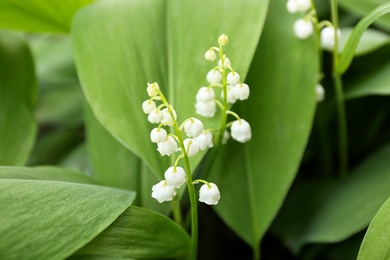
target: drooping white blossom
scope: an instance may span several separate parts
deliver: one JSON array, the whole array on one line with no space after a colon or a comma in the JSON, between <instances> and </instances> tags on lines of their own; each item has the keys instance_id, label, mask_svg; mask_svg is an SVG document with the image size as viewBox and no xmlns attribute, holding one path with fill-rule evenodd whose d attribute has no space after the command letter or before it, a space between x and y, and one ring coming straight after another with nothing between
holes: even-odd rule
<instances>
[{"instance_id":1,"label":"drooping white blossom","mask_svg":"<svg viewBox=\"0 0 390 260\"><path fill-rule=\"evenodd\" d=\"M202 121L196 118L191 118L187 120L184 125L184 130L187 136L190 137L196 137L200 135L203 131L204 129Z\"/></svg>"},{"instance_id":2,"label":"drooping white blossom","mask_svg":"<svg viewBox=\"0 0 390 260\"><path fill-rule=\"evenodd\" d=\"M310 0L288 0L286 7L288 11L288 12L292 13L303 12L301 13L307 12L309 11L311 7L311 3Z\"/></svg>"},{"instance_id":3,"label":"drooping white blossom","mask_svg":"<svg viewBox=\"0 0 390 260\"><path fill-rule=\"evenodd\" d=\"M188 156L188 157L192 157L196 155L199 151L200 150L199 145L196 139L188 138L183 141L183 142L185 150Z\"/></svg>"},{"instance_id":4,"label":"drooping white blossom","mask_svg":"<svg viewBox=\"0 0 390 260\"><path fill-rule=\"evenodd\" d=\"M211 88L205 87L201 87L198 92L196 96L197 103L198 102L206 102L213 101L215 96L215 93L213 89Z\"/></svg>"},{"instance_id":5,"label":"drooping white blossom","mask_svg":"<svg viewBox=\"0 0 390 260\"><path fill-rule=\"evenodd\" d=\"M171 166L165 171L164 176L166 181L168 185L172 186L177 189L179 189L186 181L186 176L185 172L183 168L178 166L176 168L173 166Z\"/></svg>"},{"instance_id":6,"label":"drooping white blossom","mask_svg":"<svg viewBox=\"0 0 390 260\"><path fill-rule=\"evenodd\" d=\"M216 84L220 83L222 79L222 75L219 70L215 69L213 69L209 71L206 77L207 81L211 84Z\"/></svg>"},{"instance_id":7,"label":"drooping white blossom","mask_svg":"<svg viewBox=\"0 0 390 260\"><path fill-rule=\"evenodd\" d=\"M225 69L230 67L231 66L231 62L229 58L225 57L224 60L224 67ZM219 60L218 62L218 66L222 68L222 60Z\"/></svg>"},{"instance_id":8,"label":"drooping white blossom","mask_svg":"<svg viewBox=\"0 0 390 260\"><path fill-rule=\"evenodd\" d=\"M210 183L202 185L199 191L199 201L205 203L209 205L214 205L218 204L219 201L221 196L220 197L220 192L216 184L213 183Z\"/></svg>"},{"instance_id":9,"label":"drooping white blossom","mask_svg":"<svg viewBox=\"0 0 390 260\"><path fill-rule=\"evenodd\" d=\"M224 34L223 34L221 35L220 35L218 39L218 43L222 46L226 45L228 42L228 36Z\"/></svg>"},{"instance_id":10,"label":"drooping white blossom","mask_svg":"<svg viewBox=\"0 0 390 260\"><path fill-rule=\"evenodd\" d=\"M216 59L216 55L214 51L215 50L210 49L208 50L207 50L204 56L206 60L210 61L214 61Z\"/></svg>"},{"instance_id":11,"label":"drooping white blossom","mask_svg":"<svg viewBox=\"0 0 390 260\"><path fill-rule=\"evenodd\" d=\"M246 142L251 139L251 128L248 122L243 119L239 119L239 120L234 121L231 126L231 135L233 139L237 141L242 143Z\"/></svg>"},{"instance_id":12,"label":"drooping white blossom","mask_svg":"<svg viewBox=\"0 0 390 260\"><path fill-rule=\"evenodd\" d=\"M228 84L227 89L227 103L234 104L237 100L236 92L233 86L229 86ZM221 97L223 100L224 96L224 92L222 91L221 91Z\"/></svg>"},{"instance_id":13,"label":"drooping white blossom","mask_svg":"<svg viewBox=\"0 0 390 260\"><path fill-rule=\"evenodd\" d=\"M157 124L161 123L161 121L163 118L163 113L158 109L154 109L153 111L149 113L148 117L148 121L153 124Z\"/></svg>"},{"instance_id":14,"label":"drooping white blossom","mask_svg":"<svg viewBox=\"0 0 390 260\"><path fill-rule=\"evenodd\" d=\"M168 108L164 108L161 112L163 116L161 122L163 125L172 126L174 124L174 120L178 119L177 118L177 115L175 110L174 110L172 106L171 105L171 109L174 117L173 119L170 112L169 112Z\"/></svg>"},{"instance_id":15,"label":"drooping white blossom","mask_svg":"<svg viewBox=\"0 0 390 260\"><path fill-rule=\"evenodd\" d=\"M226 79L228 84L232 86L234 86L239 83L240 77L240 75L236 72L232 72L228 73L228 74Z\"/></svg>"},{"instance_id":16,"label":"drooping white blossom","mask_svg":"<svg viewBox=\"0 0 390 260\"><path fill-rule=\"evenodd\" d=\"M314 27L311 21L309 20L302 19L298 19L294 24L294 32L296 37L300 39L304 39L308 38L312 35L314 31Z\"/></svg>"},{"instance_id":17,"label":"drooping white blossom","mask_svg":"<svg viewBox=\"0 0 390 260\"><path fill-rule=\"evenodd\" d=\"M205 117L212 117L215 115L216 111L216 103L213 101L209 101L207 102L198 102L195 104L196 112L196 113Z\"/></svg>"},{"instance_id":18,"label":"drooping white blossom","mask_svg":"<svg viewBox=\"0 0 390 260\"><path fill-rule=\"evenodd\" d=\"M162 156L166 156L165 155L169 156L174 152L179 151L179 149L175 140L172 136L168 136L168 137L165 141L157 143L158 148L157 149Z\"/></svg>"},{"instance_id":19,"label":"drooping white blossom","mask_svg":"<svg viewBox=\"0 0 390 260\"><path fill-rule=\"evenodd\" d=\"M324 27L321 31L320 35L321 41L321 47L326 50L333 50L335 43L335 28L333 27L327 26L329 27ZM337 36L340 40L341 34L341 33L340 29L337 29Z\"/></svg>"},{"instance_id":20,"label":"drooping white blossom","mask_svg":"<svg viewBox=\"0 0 390 260\"><path fill-rule=\"evenodd\" d=\"M161 181L152 187L152 194L151 196L157 200L158 200L159 203L161 203L165 201L171 201L176 194L176 193L173 186L166 184L168 183L164 180Z\"/></svg>"},{"instance_id":21,"label":"drooping white blossom","mask_svg":"<svg viewBox=\"0 0 390 260\"><path fill-rule=\"evenodd\" d=\"M160 89L158 83L154 82L155 83L148 83L147 92L150 97L153 97L158 95L158 90Z\"/></svg>"},{"instance_id":22,"label":"drooping white blossom","mask_svg":"<svg viewBox=\"0 0 390 260\"><path fill-rule=\"evenodd\" d=\"M199 145L200 150L205 150L205 149L213 147L213 137L211 132L209 132L203 131L203 133L199 135L196 139Z\"/></svg>"},{"instance_id":23,"label":"drooping white blossom","mask_svg":"<svg viewBox=\"0 0 390 260\"><path fill-rule=\"evenodd\" d=\"M316 87L316 98L317 102L320 102L324 100L325 98L325 91L322 85L320 84L319 83Z\"/></svg>"},{"instance_id":24,"label":"drooping white blossom","mask_svg":"<svg viewBox=\"0 0 390 260\"><path fill-rule=\"evenodd\" d=\"M156 109L156 105L154 101L150 100L147 100L143 102L142 107L143 111L145 114L149 114L154 110Z\"/></svg>"},{"instance_id":25,"label":"drooping white blossom","mask_svg":"<svg viewBox=\"0 0 390 260\"><path fill-rule=\"evenodd\" d=\"M165 129L161 128L154 128L151 132L150 134L150 138L153 143L158 143L163 142L167 140L167 133Z\"/></svg>"},{"instance_id":26,"label":"drooping white blossom","mask_svg":"<svg viewBox=\"0 0 390 260\"><path fill-rule=\"evenodd\" d=\"M236 98L240 100L244 100L248 99L250 92L249 86L247 84L243 83L238 83L240 84L235 85L234 90Z\"/></svg>"}]
</instances>

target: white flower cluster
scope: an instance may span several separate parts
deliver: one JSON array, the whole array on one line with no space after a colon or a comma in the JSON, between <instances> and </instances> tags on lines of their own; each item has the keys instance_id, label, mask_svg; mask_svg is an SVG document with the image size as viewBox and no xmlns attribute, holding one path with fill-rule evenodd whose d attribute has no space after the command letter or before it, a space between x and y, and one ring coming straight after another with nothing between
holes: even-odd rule
<instances>
[{"instance_id":1,"label":"white flower cluster","mask_svg":"<svg viewBox=\"0 0 390 260\"><path fill-rule=\"evenodd\" d=\"M215 51L220 52L220 58L218 62L218 65L208 72L206 78L209 84L200 88L196 96L196 101L195 105L196 113L205 117L214 117L217 109L217 105L219 105L223 111L231 112L227 110L227 105L236 103L238 99L240 101L248 99L250 92L249 86L246 84L240 81L240 75L233 69L231 61L226 55L222 54L222 47L228 43L228 37L223 33L218 39L219 47L211 47L204 55L205 59L209 61L215 61L217 57ZM249 123L238 117L237 117L238 120L232 123L231 128L232 138L240 142L245 142L251 139L251 129ZM226 143L228 138L230 137L229 132L225 131L223 137L222 143ZM221 100L217 100L214 88L220 89L220 96Z\"/></svg>"},{"instance_id":2,"label":"white flower cluster","mask_svg":"<svg viewBox=\"0 0 390 260\"><path fill-rule=\"evenodd\" d=\"M164 174L165 179L161 181L152 187L152 197L161 203L165 201L171 201L176 195L176 189L180 189L183 184L187 181L185 170L181 167L177 165L178 161L185 156L192 157L196 155L200 150L204 150L213 147L213 138L211 132L204 129L203 123L198 119L193 117L186 119L180 127L177 124L177 115L172 105L170 105L161 91L158 83L148 83L147 92L150 98L142 103L143 113L148 114L148 121L153 124L158 124L158 127L151 130L150 137L151 141L157 144L157 149L161 156L169 156L175 152L181 151L181 155L178 156L174 166L169 167ZM217 204L219 200L220 196L218 188L215 184L206 182L201 180L208 187L200 189L199 200L210 205ZM182 129L188 138L182 141L181 150L178 146L178 143L181 139L177 135L167 133L163 126L175 126L181 133ZM162 101L162 105L156 106L155 101Z\"/></svg>"},{"instance_id":3,"label":"white flower cluster","mask_svg":"<svg viewBox=\"0 0 390 260\"><path fill-rule=\"evenodd\" d=\"M296 20L293 27L295 36L300 39L304 39L308 38L312 35L314 31L314 27L312 22L311 20L311 16L310 14L305 17L306 18ZM289 13L307 13L310 11L311 7L311 1L309 0L288 0L286 7Z\"/></svg>"}]
</instances>

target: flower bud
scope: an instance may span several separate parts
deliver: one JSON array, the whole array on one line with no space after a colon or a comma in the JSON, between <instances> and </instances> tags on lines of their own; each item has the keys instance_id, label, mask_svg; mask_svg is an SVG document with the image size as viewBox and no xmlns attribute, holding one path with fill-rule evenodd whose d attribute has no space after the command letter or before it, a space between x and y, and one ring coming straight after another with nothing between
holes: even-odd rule
<instances>
[{"instance_id":1,"label":"flower bud","mask_svg":"<svg viewBox=\"0 0 390 260\"><path fill-rule=\"evenodd\" d=\"M188 157L192 157L196 155L199 151L199 147L198 143L196 139L186 138L183 142L186 152L188 156Z\"/></svg>"},{"instance_id":2,"label":"flower bud","mask_svg":"<svg viewBox=\"0 0 390 260\"><path fill-rule=\"evenodd\" d=\"M216 55L214 51L215 50L210 49L207 51L206 52L204 56L206 60L210 61L214 61L216 59Z\"/></svg>"},{"instance_id":3,"label":"flower bud","mask_svg":"<svg viewBox=\"0 0 390 260\"><path fill-rule=\"evenodd\" d=\"M150 138L153 143L158 143L163 142L167 140L167 133L165 129L161 128L154 128L151 132L150 134Z\"/></svg>"},{"instance_id":4,"label":"flower bud","mask_svg":"<svg viewBox=\"0 0 390 260\"><path fill-rule=\"evenodd\" d=\"M148 121L153 124L159 124L161 121L163 117L163 116L162 112L158 109L154 109L153 111L149 113L148 117Z\"/></svg>"},{"instance_id":5,"label":"flower bud","mask_svg":"<svg viewBox=\"0 0 390 260\"><path fill-rule=\"evenodd\" d=\"M198 102L206 102L213 101L215 96L215 93L213 89L211 88L205 87L201 87L198 92L196 96L197 103Z\"/></svg>"},{"instance_id":6,"label":"flower bud","mask_svg":"<svg viewBox=\"0 0 390 260\"><path fill-rule=\"evenodd\" d=\"M215 115L216 111L216 104L214 101L210 101L208 102L198 102L195 104L196 112L196 113L205 117L212 117Z\"/></svg>"},{"instance_id":7,"label":"flower bud","mask_svg":"<svg viewBox=\"0 0 390 260\"><path fill-rule=\"evenodd\" d=\"M233 122L231 126L231 134L233 139L239 142L243 143L249 141L251 138L251 128L248 122L243 119L241 119Z\"/></svg>"},{"instance_id":8,"label":"flower bud","mask_svg":"<svg viewBox=\"0 0 390 260\"><path fill-rule=\"evenodd\" d=\"M178 119L177 118L177 115L173 107L171 107L174 118L172 118L172 116L168 109L169 108L164 108L161 112L163 116L162 117L161 123L164 125L169 126L173 126L174 124L174 120Z\"/></svg>"},{"instance_id":9,"label":"flower bud","mask_svg":"<svg viewBox=\"0 0 390 260\"><path fill-rule=\"evenodd\" d=\"M227 83L232 86L234 86L239 83L240 77L240 75L236 72L230 72L230 74L229 72L227 76L226 80L227 78Z\"/></svg>"},{"instance_id":10,"label":"flower bud","mask_svg":"<svg viewBox=\"0 0 390 260\"><path fill-rule=\"evenodd\" d=\"M202 185L199 191L199 201L202 202L203 202L209 205L214 205L218 204L219 201L221 196L218 188L216 184L212 183L210 183Z\"/></svg>"},{"instance_id":11,"label":"flower bud","mask_svg":"<svg viewBox=\"0 0 390 260\"><path fill-rule=\"evenodd\" d=\"M325 91L322 85L320 84L319 83L316 87L316 98L317 102L320 102L324 100L325 98Z\"/></svg>"},{"instance_id":12,"label":"flower bud","mask_svg":"<svg viewBox=\"0 0 390 260\"><path fill-rule=\"evenodd\" d=\"M197 137L196 138L197 141L199 145L200 150L207 150L205 149L209 148L213 147L213 137L211 132L205 132L205 131Z\"/></svg>"},{"instance_id":13,"label":"flower bud","mask_svg":"<svg viewBox=\"0 0 390 260\"><path fill-rule=\"evenodd\" d=\"M216 69L211 69L213 70L209 71L206 77L207 81L211 84L216 84L221 82L222 78L222 74Z\"/></svg>"},{"instance_id":14,"label":"flower bud","mask_svg":"<svg viewBox=\"0 0 390 260\"><path fill-rule=\"evenodd\" d=\"M298 19L294 24L294 32L296 37L300 39L305 39L311 36L314 30L314 28L312 22L309 20L302 19Z\"/></svg>"},{"instance_id":15,"label":"flower bud","mask_svg":"<svg viewBox=\"0 0 390 260\"><path fill-rule=\"evenodd\" d=\"M193 118L189 118L184 125L184 130L187 136L190 137L196 137L203 133L204 127L203 129L203 124L199 119Z\"/></svg>"},{"instance_id":16,"label":"flower bud","mask_svg":"<svg viewBox=\"0 0 390 260\"><path fill-rule=\"evenodd\" d=\"M153 97L158 95L158 90L160 89L158 83L154 82L155 83L148 83L147 92L150 97Z\"/></svg>"},{"instance_id":17,"label":"flower bud","mask_svg":"<svg viewBox=\"0 0 390 260\"><path fill-rule=\"evenodd\" d=\"M326 27L321 30L320 39L321 37L321 47L326 50L333 50L335 43L335 28L333 27ZM341 36L341 32L340 29L337 29L337 33L339 40Z\"/></svg>"},{"instance_id":18,"label":"flower bud","mask_svg":"<svg viewBox=\"0 0 390 260\"><path fill-rule=\"evenodd\" d=\"M175 168L176 167L172 166L168 168L165 173L164 176L168 185L172 186L177 189L179 189L186 181L186 175L184 169L181 167L177 166L175 170Z\"/></svg>"},{"instance_id":19,"label":"flower bud","mask_svg":"<svg viewBox=\"0 0 390 260\"><path fill-rule=\"evenodd\" d=\"M248 99L250 92L250 90L248 85L244 83L239 83L241 84L237 84L234 88L235 95L237 99L241 100L245 100Z\"/></svg>"},{"instance_id":20,"label":"flower bud","mask_svg":"<svg viewBox=\"0 0 390 260\"><path fill-rule=\"evenodd\" d=\"M225 69L230 67L231 65L231 61L224 55L225 56L224 61L224 67ZM219 60L218 62L218 66L222 68L222 60Z\"/></svg>"},{"instance_id":21,"label":"flower bud","mask_svg":"<svg viewBox=\"0 0 390 260\"><path fill-rule=\"evenodd\" d=\"M179 151L179 149L175 140L172 136L168 136L167 140L162 142L160 142L157 144L158 148L157 149L163 157L164 156L166 155L169 156L174 152Z\"/></svg>"},{"instance_id":22,"label":"flower bud","mask_svg":"<svg viewBox=\"0 0 390 260\"><path fill-rule=\"evenodd\" d=\"M220 35L218 39L218 43L222 46L226 45L228 42L228 36L224 34L223 34L221 35Z\"/></svg>"},{"instance_id":23,"label":"flower bud","mask_svg":"<svg viewBox=\"0 0 390 260\"><path fill-rule=\"evenodd\" d=\"M171 201L176 194L176 193L173 186L167 184L167 183L164 179L157 184L152 187L152 194L151 196L157 200L158 200L159 203L161 203L165 201Z\"/></svg>"},{"instance_id":24,"label":"flower bud","mask_svg":"<svg viewBox=\"0 0 390 260\"><path fill-rule=\"evenodd\" d=\"M143 111L145 114L149 114L154 110L156 109L156 105L154 101L150 100L147 100L143 102L142 107Z\"/></svg>"}]
</instances>

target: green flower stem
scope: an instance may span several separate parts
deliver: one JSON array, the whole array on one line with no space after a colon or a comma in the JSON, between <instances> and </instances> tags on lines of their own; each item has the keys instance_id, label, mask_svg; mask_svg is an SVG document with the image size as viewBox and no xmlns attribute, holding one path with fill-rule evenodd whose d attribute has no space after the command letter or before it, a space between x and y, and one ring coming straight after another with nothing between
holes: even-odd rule
<instances>
[{"instance_id":1,"label":"green flower stem","mask_svg":"<svg viewBox=\"0 0 390 260\"><path fill-rule=\"evenodd\" d=\"M339 173L341 177L345 177L348 173L348 150L347 129L346 116L344 99L344 95L341 76L336 70L338 66L340 56L339 55L339 41L337 31L338 27L339 29L338 17L337 0L331 0L331 6L332 20L335 30L335 45L333 51L333 62L332 73L335 91L336 97L336 103L338 120L339 150Z\"/></svg>"},{"instance_id":2,"label":"green flower stem","mask_svg":"<svg viewBox=\"0 0 390 260\"><path fill-rule=\"evenodd\" d=\"M178 199L178 196L175 196L171 204L172 204L173 216L175 221L178 225L183 226L182 216L180 206Z\"/></svg>"},{"instance_id":3,"label":"green flower stem","mask_svg":"<svg viewBox=\"0 0 390 260\"><path fill-rule=\"evenodd\" d=\"M184 160L185 168L187 179L187 185L190 199L191 211L191 246L190 259L195 260L197 259L197 254L198 232L198 221L197 204L197 200L195 192L194 184L192 184L192 174L187 153L184 144L180 129L177 122L174 118L174 114L172 109L163 93L159 90L159 94L162 100L167 106L169 112L174 122L173 127L179 142L180 147L184 156Z\"/></svg>"}]
</instances>

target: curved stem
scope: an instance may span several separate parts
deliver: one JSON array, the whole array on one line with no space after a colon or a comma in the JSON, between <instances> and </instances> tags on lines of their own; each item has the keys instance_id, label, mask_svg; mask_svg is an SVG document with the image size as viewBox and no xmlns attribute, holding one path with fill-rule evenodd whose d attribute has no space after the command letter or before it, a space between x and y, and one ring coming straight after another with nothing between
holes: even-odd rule
<instances>
[{"instance_id":1,"label":"curved stem","mask_svg":"<svg viewBox=\"0 0 390 260\"><path fill-rule=\"evenodd\" d=\"M340 56L339 55L339 38L337 32L338 27L339 29L338 17L337 0L331 0L331 6L332 20L335 30L334 29L335 45L333 51L333 60L332 73L336 97L336 101L338 121L339 148L339 172L340 176L345 177L348 173L348 150L347 131L346 114L345 109L344 96L341 76L336 70L338 66Z\"/></svg>"}]
</instances>

